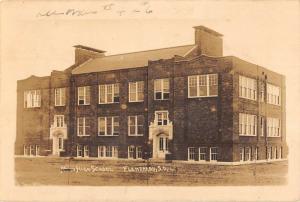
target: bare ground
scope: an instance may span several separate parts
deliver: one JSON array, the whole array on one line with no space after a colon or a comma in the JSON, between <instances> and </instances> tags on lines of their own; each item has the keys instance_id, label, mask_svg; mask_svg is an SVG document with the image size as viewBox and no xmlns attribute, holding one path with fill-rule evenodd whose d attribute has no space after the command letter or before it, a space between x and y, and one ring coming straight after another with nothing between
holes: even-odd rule
<instances>
[{"instance_id":1,"label":"bare ground","mask_svg":"<svg viewBox=\"0 0 300 202\"><path fill-rule=\"evenodd\" d=\"M60 158L17 158L15 160L15 177L17 185L27 185L31 186L42 185L70 185L109 186L140 185L138 186L157 185L180 186L233 186L262 185L283 185L287 183L287 177L288 165L287 161L244 165L231 166L178 163L152 162L148 163L144 161L114 160L71 160ZM60 168L70 168L74 170L69 171Z\"/></svg>"}]
</instances>

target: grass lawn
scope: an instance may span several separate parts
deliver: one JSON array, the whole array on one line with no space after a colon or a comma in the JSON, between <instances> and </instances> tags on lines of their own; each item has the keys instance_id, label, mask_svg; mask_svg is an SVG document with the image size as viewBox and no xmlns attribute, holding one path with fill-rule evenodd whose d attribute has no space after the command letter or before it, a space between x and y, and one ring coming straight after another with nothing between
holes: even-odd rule
<instances>
[{"instance_id":1,"label":"grass lawn","mask_svg":"<svg viewBox=\"0 0 300 202\"><path fill-rule=\"evenodd\" d=\"M150 162L147 167L147 161L113 160L70 160L62 158L25 158L15 157L15 177L17 185L74 185L105 186L112 186L137 185L141 186L154 185L185 186L207 186L211 185L220 186L232 185L236 186L245 185L283 185L287 183L287 176L288 166L287 161L279 162L231 166L194 164L182 163L176 163ZM68 172L66 168L72 168Z\"/></svg>"}]
</instances>

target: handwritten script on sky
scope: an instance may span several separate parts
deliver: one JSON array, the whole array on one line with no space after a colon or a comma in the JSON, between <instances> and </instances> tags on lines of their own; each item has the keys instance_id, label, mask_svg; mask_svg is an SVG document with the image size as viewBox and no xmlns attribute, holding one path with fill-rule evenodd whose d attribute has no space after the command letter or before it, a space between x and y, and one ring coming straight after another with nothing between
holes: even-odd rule
<instances>
[{"instance_id":1,"label":"handwritten script on sky","mask_svg":"<svg viewBox=\"0 0 300 202\"><path fill-rule=\"evenodd\" d=\"M122 6L116 3L110 3L102 5L99 9L89 10L69 8L65 9L57 10L51 10L41 11L37 13L36 17L42 17L61 16L78 16L78 17L82 16L93 15L102 14L106 12L109 12L117 14L118 16L122 16L128 14L150 14L154 12L151 8L150 4L148 2L144 2L139 4L138 4L130 9L122 7Z\"/></svg>"}]
</instances>

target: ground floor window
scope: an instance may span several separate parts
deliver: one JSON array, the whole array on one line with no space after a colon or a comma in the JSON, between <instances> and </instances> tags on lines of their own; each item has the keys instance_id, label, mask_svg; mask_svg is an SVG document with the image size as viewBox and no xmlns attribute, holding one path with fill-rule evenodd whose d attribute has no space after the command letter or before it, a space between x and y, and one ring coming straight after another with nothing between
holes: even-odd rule
<instances>
[{"instance_id":1,"label":"ground floor window","mask_svg":"<svg viewBox=\"0 0 300 202\"><path fill-rule=\"evenodd\" d=\"M217 161L218 149L217 147L211 147L210 150L210 161Z\"/></svg>"},{"instance_id":2,"label":"ground floor window","mask_svg":"<svg viewBox=\"0 0 300 202\"><path fill-rule=\"evenodd\" d=\"M279 159L283 158L282 157L282 147L280 147L279 150Z\"/></svg>"},{"instance_id":3,"label":"ground floor window","mask_svg":"<svg viewBox=\"0 0 300 202\"><path fill-rule=\"evenodd\" d=\"M89 146L87 145L77 145L77 157L89 157Z\"/></svg>"},{"instance_id":4,"label":"ground floor window","mask_svg":"<svg viewBox=\"0 0 300 202\"><path fill-rule=\"evenodd\" d=\"M196 159L196 147L188 147L188 160L195 161Z\"/></svg>"},{"instance_id":5,"label":"ground floor window","mask_svg":"<svg viewBox=\"0 0 300 202\"><path fill-rule=\"evenodd\" d=\"M200 147L199 150L199 161L205 161L206 159L207 148L205 147Z\"/></svg>"},{"instance_id":6,"label":"ground floor window","mask_svg":"<svg viewBox=\"0 0 300 202\"><path fill-rule=\"evenodd\" d=\"M259 154L258 156L259 148L257 146L255 149L255 160L259 160Z\"/></svg>"},{"instance_id":7,"label":"ground floor window","mask_svg":"<svg viewBox=\"0 0 300 202\"><path fill-rule=\"evenodd\" d=\"M137 146L132 145L128 146L128 158L131 159L142 159L142 148L141 146Z\"/></svg>"},{"instance_id":8,"label":"ground floor window","mask_svg":"<svg viewBox=\"0 0 300 202\"><path fill-rule=\"evenodd\" d=\"M278 157L277 146L276 148L275 146L274 151L273 159L278 159Z\"/></svg>"},{"instance_id":9,"label":"ground floor window","mask_svg":"<svg viewBox=\"0 0 300 202\"><path fill-rule=\"evenodd\" d=\"M98 146L98 157L103 158L118 158L118 147L116 146Z\"/></svg>"},{"instance_id":10,"label":"ground floor window","mask_svg":"<svg viewBox=\"0 0 300 202\"><path fill-rule=\"evenodd\" d=\"M40 154L40 149L39 145L24 145L23 148L23 155L26 156L39 156Z\"/></svg>"},{"instance_id":11,"label":"ground floor window","mask_svg":"<svg viewBox=\"0 0 300 202\"><path fill-rule=\"evenodd\" d=\"M159 151L168 151L168 138L166 137L160 137L159 140Z\"/></svg>"}]
</instances>

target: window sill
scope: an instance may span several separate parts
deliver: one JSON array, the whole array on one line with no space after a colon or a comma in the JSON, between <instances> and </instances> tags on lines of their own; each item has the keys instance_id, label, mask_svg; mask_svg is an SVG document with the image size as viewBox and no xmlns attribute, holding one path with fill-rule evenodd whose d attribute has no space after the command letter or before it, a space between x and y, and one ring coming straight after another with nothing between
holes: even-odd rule
<instances>
[{"instance_id":1,"label":"window sill","mask_svg":"<svg viewBox=\"0 0 300 202\"><path fill-rule=\"evenodd\" d=\"M89 106L91 104L79 104L76 106Z\"/></svg>"},{"instance_id":2,"label":"window sill","mask_svg":"<svg viewBox=\"0 0 300 202\"><path fill-rule=\"evenodd\" d=\"M145 101L143 100L141 101L129 101L129 103L141 103Z\"/></svg>"},{"instance_id":3,"label":"window sill","mask_svg":"<svg viewBox=\"0 0 300 202\"><path fill-rule=\"evenodd\" d=\"M142 134L138 134L134 135L127 135L130 137L140 137L145 135Z\"/></svg>"},{"instance_id":4,"label":"window sill","mask_svg":"<svg viewBox=\"0 0 300 202\"><path fill-rule=\"evenodd\" d=\"M267 136L267 138L278 138L282 136L280 136Z\"/></svg>"},{"instance_id":5,"label":"window sill","mask_svg":"<svg viewBox=\"0 0 300 202\"><path fill-rule=\"evenodd\" d=\"M111 102L109 103L98 103L99 105L103 105L116 104L120 104L120 102Z\"/></svg>"},{"instance_id":6,"label":"window sill","mask_svg":"<svg viewBox=\"0 0 300 202\"><path fill-rule=\"evenodd\" d=\"M257 135L243 134L239 134L240 137L244 137L242 136L249 137L256 137Z\"/></svg>"},{"instance_id":7,"label":"window sill","mask_svg":"<svg viewBox=\"0 0 300 202\"><path fill-rule=\"evenodd\" d=\"M54 107L65 107L67 105L54 105Z\"/></svg>"},{"instance_id":8,"label":"window sill","mask_svg":"<svg viewBox=\"0 0 300 202\"><path fill-rule=\"evenodd\" d=\"M120 135L98 135L98 137L118 137Z\"/></svg>"},{"instance_id":9,"label":"window sill","mask_svg":"<svg viewBox=\"0 0 300 202\"><path fill-rule=\"evenodd\" d=\"M90 135L76 135L79 137L90 137Z\"/></svg>"},{"instance_id":10,"label":"window sill","mask_svg":"<svg viewBox=\"0 0 300 202\"><path fill-rule=\"evenodd\" d=\"M218 95L212 95L210 96L192 96L194 97L188 96L188 98L205 98L218 97Z\"/></svg>"}]
</instances>

